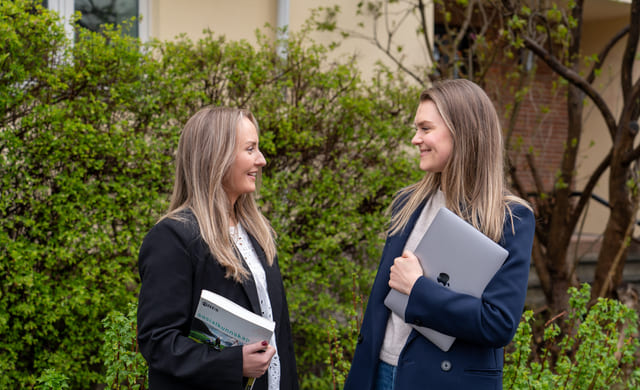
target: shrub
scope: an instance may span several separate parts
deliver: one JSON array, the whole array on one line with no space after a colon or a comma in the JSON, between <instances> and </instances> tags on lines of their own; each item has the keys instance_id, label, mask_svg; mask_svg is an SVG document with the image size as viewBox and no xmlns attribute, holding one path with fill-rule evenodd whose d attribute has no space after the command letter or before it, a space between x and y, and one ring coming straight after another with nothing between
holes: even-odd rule
<instances>
[{"instance_id":1,"label":"shrub","mask_svg":"<svg viewBox=\"0 0 640 390\"><path fill-rule=\"evenodd\" d=\"M57 18L33 2L0 2L0 54L0 124L0 271L3 275L0 298L0 388L32 388L47 368L67 375L70 388L86 388L102 379L99 352L102 337L101 320L110 312L134 300L138 282L135 258L143 235L156 219L166 203L166 189L171 179L170 156L164 143L174 144L176 135L162 111L149 110L144 103L149 57L139 50L139 43L110 29L101 35L80 31L74 45L70 46ZM164 131L154 131L159 122L163 124Z\"/></svg>"},{"instance_id":2,"label":"shrub","mask_svg":"<svg viewBox=\"0 0 640 390\"><path fill-rule=\"evenodd\" d=\"M35 388L39 390L61 390L69 388L68 380L69 378L65 375L56 371L55 369L46 369L38 379L37 382L38 383Z\"/></svg>"},{"instance_id":3,"label":"shrub","mask_svg":"<svg viewBox=\"0 0 640 390\"><path fill-rule=\"evenodd\" d=\"M147 47L109 27L99 34L78 29L73 46L69 44L56 16L33 1L0 2L0 142L0 269L6 277L0 289L0 355L0 388L26 388L36 386L40 378L63 378L70 388L89 388L104 380L104 362L101 356L102 321L110 312L122 312L135 299L138 287L137 252L143 236L165 210L173 182L172 158L181 126L198 108L209 104L247 107L255 113L261 128L261 146L268 160L260 202L279 235L278 250L289 301L300 376L304 388L326 388L330 382L328 331L345 338L351 331L347 319L354 312L350 294L354 287L367 295L380 252L386 219L382 214L395 190L415 180L416 168L405 152L418 92L383 70L371 83L362 83L352 61L329 63L326 48L307 41L304 32L291 38L286 60L277 56L275 46L262 35L256 48L244 41L229 42L208 32L196 43L182 36L171 42L151 42ZM108 324L118 324L118 319L110 317Z\"/></svg>"},{"instance_id":4,"label":"shrub","mask_svg":"<svg viewBox=\"0 0 640 390\"><path fill-rule=\"evenodd\" d=\"M567 319L569 334L560 335L558 322L562 315L545 325L544 344L538 345L534 339L532 325L536 319L530 309L525 312L515 337L506 349L503 388L508 389L637 389L640 384L640 370L637 366L637 355L640 351L637 335L638 314L617 301L602 298L591 308L587 307L590 291L589 284L584 284L581 289L571 288L570 312ZM112 376L130 376L129 384L136 380L144 384L146 377L146 365L133 354L135 347L135 306L131 305L127 314L114 313L105 322L107 328L115 330L106 332L104 340L107 371ZM359 316L353 316L347 327L346 337L342 337L338 324L333 318L328 320L335 327L327 329L321 342L330 348L327 361L332 379L324 382L325 388L342 389L352 359L350 353L354 349L359 328ZM124 363L113 357L125 354ZM310 383L318 384L322 378L314 378ZM543 354L538 355L538 347Z\"/></svg>"},{"instance_id":5,"label":"shrub","mask_svg":"<svg viewBox=\"0 0 640 390\"><path fill-rule=\"evenodd\" d=\"M539 345L540 353L536 353L532 329L533 314L531 310L524 313L522 321L511 345L511 352L506 355L504 375L504 389L603 389L618 385L625 389L637 389L640 384L640 368L637 368L636 354L640 351L637 336L638 313L615 300L600 298L592 307L588 308L588 303L590 296L590 286L584 283L580 289L570 288L570 308L566 321L566 333L561 333L559 324L554 320L547 323L544 330L544 341ZM629 367L633 368L630 374L625 372Z\"/></svg>"},{"instance_id":6,"label":"shrub","mask_svg":"<svg viewBox=\"0 0 640 390\"><path fill-rule=\"evenodd\" d=\"M418 91L381 68L371 82L362 82L352 61L328 62L327 48L308 41L305 30L291 37L286 58L279 58L275 45L260 34L257 48L243 41L230 42L207 31L196 43L182 36L172 42L152 42L146 47L110 28L99 34L78 30L74 45L70 46L56 16L33 1L0 2L0 198L0 270L5 276L0 292L0 388L89 388L103 381L113 388L145 387L146 367L135 350L134 307L138 285L137 252L143 236L165 210L173 182L172 158L182 124L199 108L210 104L247 107L254 112L261 126L261 146L268 160L259 202L278 233L279 257L289 301L301 384L304 389L341 388L352 357L359 323L380 254L387 217L383 213L396 190L418 178L419 172L405 152ZM541 358L531 350L531 313L526 314L505 365L505 386L596 388L614 383L637 386L639 370L624 378L621 369L637 351L634 314L614 301L603 300L587 311L584 290L575 291L569 318L575 337L561 336L553 322L547 329Z\"/></svg>"},{"instance_id":7,"label":"shrub","mask_svg":"<svg viewBox=\"0 0 640 390\"><path fill-rule=\"evenodd\" d=\"M137 323L136 319L137 307L136 303L130 303L127 312L122 313L114 311L103 320L105 330L103 340L103 345L101 351L106 370L105 383L108 389L121 389L142 390L148 388L147 374L148 368L145 360L139 352L136 337Z\"/></svg>"}]
</instances>

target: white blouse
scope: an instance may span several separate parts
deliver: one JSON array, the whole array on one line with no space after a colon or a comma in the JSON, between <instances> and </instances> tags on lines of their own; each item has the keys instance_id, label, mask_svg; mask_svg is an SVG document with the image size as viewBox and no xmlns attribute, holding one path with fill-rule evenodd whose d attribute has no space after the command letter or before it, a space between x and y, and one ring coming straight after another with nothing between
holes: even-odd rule
<instances>
[{"instance_id":1,"label":"white blouse","mask_svg":"<svg viewBox=\"0 0 640 390\"><path fill-rule=\"evenodd\" d=\"M230 227L230 233L238 250L241 254L247 264L255 282L261 310L261 315L266 318L273 321L273 314L270 299L268 294L266 277L264 269L250 240L247 233L239 223L236 227ZM277 348L275 332L274 331L269 342L277 351L271 360L268 372L268 390L279 390L280 386L280 363Z\"/></svg>"}]
</instances>

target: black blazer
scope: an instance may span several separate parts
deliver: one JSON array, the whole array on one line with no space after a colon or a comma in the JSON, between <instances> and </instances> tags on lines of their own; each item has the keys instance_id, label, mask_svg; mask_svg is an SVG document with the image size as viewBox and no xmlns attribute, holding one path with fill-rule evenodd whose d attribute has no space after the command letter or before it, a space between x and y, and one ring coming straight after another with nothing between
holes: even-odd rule
<instances>
[{"instance_id":1,"label":"black blazer","mask_svg":"<svg viewBox=\"0 0 640 390\"><path fill-rule=\"evenodd\" d=\"M242 346L229 347L219 351L189 339L188 335L202 289L207 289L222 295L258 314L260 309L255 283L251 277L242 283L226 278L224 269L213 257L200 235L195 217L191 211L186 211L181 214L187 221L179 221L167 218L155 225L146 236L139 253L139 270L142 283L139 296L138 315L138 341L141 353L149 364L149 386L151 390L172 389L241 389L246 380L242 375ZM278 353L281 361L281 377L280 388L285 390L298 388L295 360L287 302L277 259L271 267L266 264L266 256L254 238L250 238L264 268L272 307ZM254 385L253 390L267 389L267 375L263 375Z\"/></svg>"}]
</instances>

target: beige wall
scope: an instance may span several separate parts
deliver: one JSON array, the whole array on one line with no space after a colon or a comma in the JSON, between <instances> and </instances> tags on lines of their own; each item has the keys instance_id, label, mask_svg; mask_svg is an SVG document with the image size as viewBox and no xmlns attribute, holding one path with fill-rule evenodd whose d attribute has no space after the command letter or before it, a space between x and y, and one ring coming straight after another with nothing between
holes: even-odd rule
<instances>
[{"instance_id":1,"label":"beige wall","mask_svg":"<svg viewBox=\"0 0 640 390\"><path fill-rule=\"evenodd\" d=\"M204 29L209 28L217 35L224 35L230 40L244 39L255 44L255 30L260 29L269 36L273 36L272 32L264 28L266 23L276 27L278 0L151 0L151 36L163 40L170 40L183 33L193 39L200 37ZM351 30L372 35L373 26L366 17L356 17L356 6L359 0L290 0L290 30L295 32L300 30L305 21L311 16L311 9L339 4L342 10L339 17L339 26ZM341 44L332 57L345 57L355 54L365 77L371 76L375 61L381 60L388 65L392 64L384 54L367 41L360 39L349 39ZM402 43L409 63L421 65L427 61L427 55L414 31L415 23L406 23L407 27L399 30L397 42ZM310 37L320 43L328 43L341 40L338 33L316 33ZM360 22L364 23L364 29L357 27ZM378 26L382 32L383 26Z\"/></svg>"},{"instance_id":2,"label":"beige wall","mask_svg":"<svg viewBox=\"0 0 640 390\"><path fill-rule=\"evenodd\" d=\"M374 26L371 18L356 15L358 0L291 0L291 29L297 32L308 17L311 9L339 4L341 9L338 19L338 26L352 32L351 39L341 40L339 33L317 33L312 36L315 40L326 43L334 41L341 41L341 45L335 54L339 56L349 56L355 54L364 76L368 78L372 75L376 61L380 61L389 66L394 66L391 60L369 40L356 37L360 35L373 36ZM396 34L395 42L400 43L406 56L406 60L410 67L423 66L428 62L428 54L415 32L416 22L416 15L408 16L407 22L402 24ZM383 22L377 24L378 35L380 38L384 37L386 32ZM390 5L391 14L402 11L403 4ZM433 15L432 7L428 6L428 14ZM433 40L433 29L431 28L430 40ZM363 28L357 24L363 23ZM388 21L391 25L394 20ZM431 23L433 18L429 18ZM386 45L386 40L382 43Z\"/></svg>"},{"instance_id":3,"label":"beige wall","mask_svg":"<svg viewBox=\"0 0 640 390\"><path fill-rule=\"evenodd\" d=\"M578 190L584 187L591 174L611 147L612 142L602 116L592 103L587 99L584 112L585 129L581 145L577 187ZM617 120L622 107L622 97L620 91L620 66L622 54L627 40L623 40L616 45L608 56L601 73L594 83L595 88L600 92L612 111L613 115ZM584 24L583 29L583 54L590 55L600 52L609 39L623 27L629 23L629 16L613 18L596 18ZM610 213L607 208L592 200L589 206L584 232L593 235L601 234L604 230ZM593 193L608 201L608 170L602 177ZM640 61L635 61L639 64L635 68L640 70ZM636 235L640 232L636 229Z\"/></svg>"},{"instance_id":4,"label":"beige wall","mask_svg":"<svg viewBox=\"0 0 640 390\"><path fill-rule=\"evenodd\" d=\"M203 30L210 29L218 35L224 35L231 40L245 39L251 42L255 42L255 30L264 26L267 22L275 26L276 20L277 0L151 0L151 36L163 40L170 40L183 33L193 39L201 38Z\"/></svg>"}]
</instances>

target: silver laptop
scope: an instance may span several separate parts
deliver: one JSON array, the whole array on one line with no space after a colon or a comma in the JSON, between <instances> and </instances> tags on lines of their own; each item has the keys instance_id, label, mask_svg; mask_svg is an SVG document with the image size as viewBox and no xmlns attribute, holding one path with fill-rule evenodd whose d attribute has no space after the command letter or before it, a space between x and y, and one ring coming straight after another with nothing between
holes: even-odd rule
<instances>
[{"instance_id":1,"label":"silver laptop","mask_svg":"<svg viewBox=\"0 0 640 390\"><path fill-rule=\"evenodd\" d=\"M480 297L486 286L507 258L509 252L490 239L471 225L443 206L438 212L417 247L415 253L421 263L426 275L437 282L445 288L449 288L457 292L469 294L476 297ZM448 351L456 338L428 328L413 325L411 326L444 351ZM386 306L404 320L404 316L408 300L408 296L395 290L391 289L384 302Z\"/></svg>"}]
</instances>

